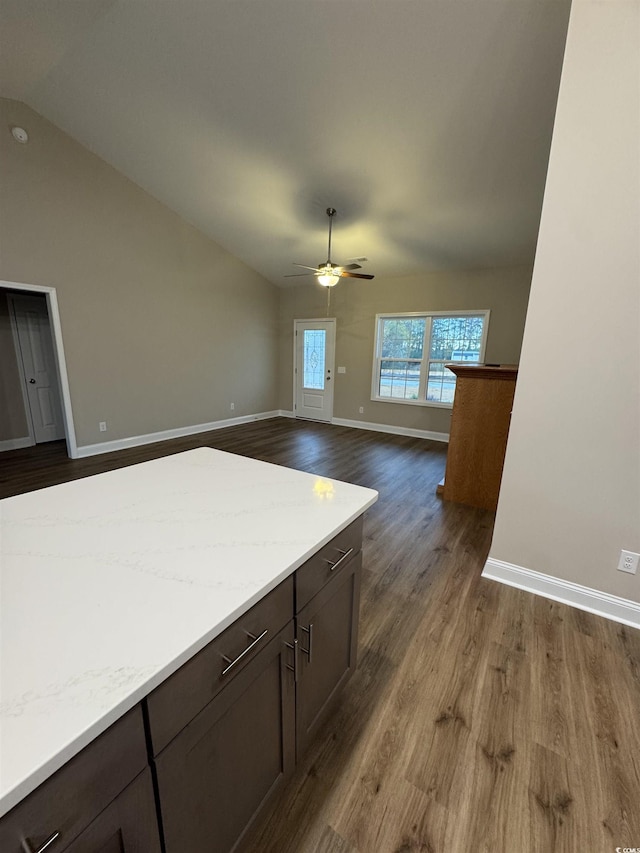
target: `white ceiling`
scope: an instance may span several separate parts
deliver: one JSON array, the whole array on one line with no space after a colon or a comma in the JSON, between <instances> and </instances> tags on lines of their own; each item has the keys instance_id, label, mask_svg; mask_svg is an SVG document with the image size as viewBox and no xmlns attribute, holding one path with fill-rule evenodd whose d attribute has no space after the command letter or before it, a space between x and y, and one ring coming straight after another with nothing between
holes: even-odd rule
<instances>
[{"instance_id":1,"label":"white ceiling","mask_svg":"<svg viewBox=\"0 0 640 853\"><path fill-rule=\"evenodd\" d=\"M326 260L328 206L336 207L332 260L368 256L365 272L392 276L455 267L505 266L533 261L570 0L164 0L0 0L0 94L26 102L277 285L314 279L284 279L293 261L313 265Z\"/></svg>"}]
</instances>

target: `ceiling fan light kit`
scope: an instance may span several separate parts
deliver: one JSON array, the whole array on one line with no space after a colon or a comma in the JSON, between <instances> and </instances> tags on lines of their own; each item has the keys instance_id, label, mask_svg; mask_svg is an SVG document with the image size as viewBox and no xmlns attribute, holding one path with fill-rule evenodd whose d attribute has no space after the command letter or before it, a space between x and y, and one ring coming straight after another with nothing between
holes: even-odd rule
<instances>
[{"instance_id":1,"label":"ceiling fan light kit","mask_svg":"<svg viewBox=\"0 0 640 853\"><path fill-rule=\"evenodd\" d=\"M324 272L320 275L317 276L317 280L320 285L327 287L331 287L335 286L338 282L340 278L340 274L336 272L332 270L328 272Z\"/></svg>"},{"instance_id":2,"label":"ceiling fan light kit","mask_svg":"<svg viewBox=\"0 0 640 853\"><path fill-rule=\"evenodd\" d=\"M375 276L368 274L359 274L351 271L362 267L356 263L340 266L331 262L331 250L332 220L336 213L336 209L330 207L326 209L326 213L329 218L328 258L325 264L321 264L316 267L309 267L305 265L293 263L295 265L313 272L289 275L284 277L290 277L306 275L315 275L319 284L327 288L335 287L341 277L348 277L371 280Z\"/></svg>"}]
</instances>

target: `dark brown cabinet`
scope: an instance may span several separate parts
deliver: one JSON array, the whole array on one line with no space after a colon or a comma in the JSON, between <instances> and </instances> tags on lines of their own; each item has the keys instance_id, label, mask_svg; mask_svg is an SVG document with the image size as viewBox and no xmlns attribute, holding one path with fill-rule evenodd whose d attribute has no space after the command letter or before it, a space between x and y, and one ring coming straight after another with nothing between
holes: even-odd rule
<instances>
[{"instance_id":1,"label":"dark brown cabinet","mask_svg":"<svg viewBox=\"0 0 640 853\"><path fill-rule=\"evenodd\" d=\"M51 853L97 853L160 853L157 818L150 771L148 768L110 804L69 847L51 847Z\"/></svg>"},{"instance_id":2,"label":"dark brown cabinet","mask_svg":"<svg viewBox=\"0 0 640 853\"><path fill-rule=\"evenodd\" d=\"M292 619L184 729L155 759L164 832L167 853L228 853L235 848L255 818L295 764L295 732L294 629Z\"/></svg>"},{"instance_id":3,"label":"dark brown cabinet","mask_svg":"<svg viewBox=\"0 0 640 853\"><path fill-rule=\"evenodd\" d=\"M357 635L362 557L359 552L345 564L338 567L338 571L296 615L298 644L300 658L296 700L296 730L297 754L301 756L326 716L335 697L355 670L357 654Z\"/></svg>"},{"instance_id":4,"label":"dark brown cabinet","mask_svg":"<svg viewBox=\"0 0 640 853\"><path fill-rule=\"evenodd\" d=\"M147 697L148 721L154 755L158 755L185 726L221 692L225 691L241 671L248 666L279 631L292 620L294 609L294 576L286 579L187 662Z\"/></svg>"},{"instance_id":5,"label":"dark brown cabinet","mask_svg":"<svg viewBox=\"0 0 640 853\"><path fill-rule=\"evenodd\" d=\"M237 849L254 821L302 755L332 705L333 700L355 669L361 569L362 518L342 531L228 630L218 637L148 697L149 726L154 753L166 853L228 853Z\"/></svg>"},{"instance_id":6,"label":"dark brown cabinet","mask_svg":"<svg viewBox=\"0 0 640 853\"><path fill-rule=\"evenodd\" d=\"M151 777L149 770L141 709L138 705L71 760L0 820L0 850L4 853L23 853L45 849L50 853L160 853L159 837Z\"/></svg>"}]
</instances>

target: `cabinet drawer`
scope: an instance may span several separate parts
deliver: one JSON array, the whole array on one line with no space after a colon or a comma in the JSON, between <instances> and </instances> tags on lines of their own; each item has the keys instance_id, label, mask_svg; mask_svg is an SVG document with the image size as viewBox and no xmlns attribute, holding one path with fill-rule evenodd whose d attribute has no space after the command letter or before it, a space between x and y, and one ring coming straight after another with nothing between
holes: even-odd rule
<instances>
[{"instance_id":1,"label":"cabinet drawer","mask_svg":"<svg viewBox=\"0 0 640 853\"><path fill-rule=\"evenodd\" d=\"M295 577L296 585L296 612L306 605L316 593L350 561L361 550L363 530L363 517L360 516L322 548L297 570Z\"/></svg>"},{"instance_id":2,"label":"cabinet drawer","mask_svg":"<svg viewBox=\"0 0 640 853\"><path fill-rule=\"evenodd\" d=\"M289 577L185 664L147 697L149 724L154 755L158 754L211 700L270 641L291 618L293 610L293 578Z\"/></svg>"},{"instance_id":3,"label":"cabinet drawer","mask_svg":"<svg viewBox=\"0 0 640 853\"><path fill-rule=\"evenodd\" d=\"M0 850L4 853L24 853L23 840L27 840L33 850L37 850L52 836L59 832L58 840L50 845L51 852L64 851L73 839L94 820L148 764L141 706L136 706L71 760L0 820Z\"/></svg>"}]
</instances>

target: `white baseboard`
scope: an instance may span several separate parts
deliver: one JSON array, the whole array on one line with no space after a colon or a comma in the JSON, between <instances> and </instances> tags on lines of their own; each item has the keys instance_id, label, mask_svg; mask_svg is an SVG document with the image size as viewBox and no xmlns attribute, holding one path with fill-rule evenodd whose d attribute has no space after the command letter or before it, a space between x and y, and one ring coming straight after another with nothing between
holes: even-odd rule
<instances>
[{"instance_id":1,"label":"white baseboard","mask_svg":"<svg viewBox=\"0 0 640 853\"><path fill-rule=\"evenodd\" d=\"M34 443L29 436L28 436L0 441L0 452L18 449L33 446Z\"/></svg>"},{"instance_id":2,"label":"white baseboard","mask_svg":"<svg viewBox=\"0 0 640 853\"><path fill-rule=\"evenodd\" d=\"M221 420L213 422L130 437L78 447L74 458L82 458L168 440L197 434L255 421L281 417L295 418L295 412L287 410L273 410L273 411ZM413 437L443 442L448 442L449 434L354 420L335 418L330 423L337 425L360 429Z\"/></svg>"},{"instance_id":3,"label":"white baseboard","mask_svg":"<svg viewBox=\"0 0 640 853\"><path fill-rule=\"evenodd\" d=\"M255 421L274 418L281 415L280 409L274 411L232 418L191 426L178 428L89 445L79 446L77 450L77 459L168 440L197 434Z\"/></svg>"},{"instance_id":4,"label":"white baseboard","mask_svg":"<svg viewBox=\"0 0 640 853\"><path fill-rule=\"evenodd\" d=\"M486 562L482 576L516 588L542 596L635 628L640 629L640 603L619 597L571 582L537 572L500 560L489 558Z\"/></svg>"},{"instance_id":5,"label":"white baseboard","mask_svg":"<svg viewBox=\"0 0 640 853\"><path fill-rule=\"evenodd\" d=\"M402 427L385 424L338 418L333 418L331 423L336 425L391 434L414 437L448 443L450 434L419 429Z\"/></svg>"}]
</instances>

